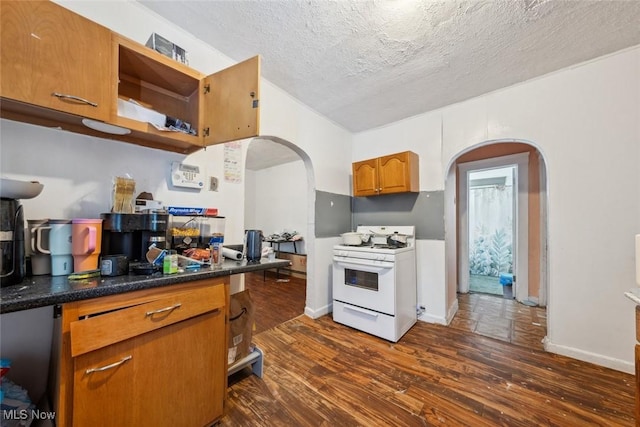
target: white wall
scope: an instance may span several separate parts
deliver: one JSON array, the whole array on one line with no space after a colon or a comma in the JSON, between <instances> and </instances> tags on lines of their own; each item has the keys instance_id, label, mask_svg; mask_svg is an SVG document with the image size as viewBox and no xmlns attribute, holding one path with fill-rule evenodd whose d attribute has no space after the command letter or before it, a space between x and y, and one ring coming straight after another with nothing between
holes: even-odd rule
<instances>
[{"instance_id":1,"label":"white wall","mask_svg":"<svg viewBox=\"0 0 640 427\"><path fill-rule=\"evenodd\" d=\"M0 124L2 135L2 143L0 147L0 171L4 177L27 180L37 180L44 184L43 192L36 198L23 201L26 219L49 218L75 218L82 217L99 218L100 213L109 212L111 208L113 177L127 174L136 180L136 194L145 191L152 193L155 199L170 205L199 206L219 208L219 215L226 217L226 231L231 240L242 239L243 220L237 213L238 206L243 206L243 184L226 182L223 178L223 146L210 147L188 156L140 147L134 145L75 134L64 131L2 120ZM208 176L220 177L218 192L183 189L171 189L169 172L171 161L182 160L202 166Z\"/></svg>"},{"instance_id":2,"label":"white wall","mask_svg":"<svg viewBox=\"0 0 640 427\"><path fill-rule=\"evenodd\" d=\"M244 198L245 196L244 205L244 223L245 229L256 229L258 224L257 213L256 182L257 184L256 175L256 171L245 169L245 189Z\"/></svg>"},{"instance_id":3,"label":"white wall","mask_svg":"<svg viewBox=\"0 0 640 427\"><path fill-rule=\"evenodd\" d=\"M307 204L308 194L305 165L303 161L299 160L256 171L247 171L246 175L245 212L245 228L261 229L265 236L286 231L290 233L296 232L304 237L307 230ZM299 253L304 253L304 240L296 245ZM284 247L291 244L282 244L282 250L293 251L292 247Z\"/></svg>"},{"instance_id":4,"label":"white wall","mask_svg":"<svg viewBox=\"0 0 640 427\"><path fill-rule=\"evenodd\" d=\"M633 236L640 230L640 46L528 82L354 136L353 161L410 148L420 154L421 190L443 189L450 162L464 150L488 140L513 139L529 141L541 151L547 166L548 189L549 273L548 338L546 346L549 350L629 372L633 372L634 324L632 303L623 297L623 292L634 285L633 266L634 259ZM429 299L446 297L443 264L433 270L419 271L421 304L436 307L437 311L430 314L439 319L449 310L442 301ZM418 252L419 266L432 257L441 258L442 247ZM386 144L395 142L391 151ZM374 152L368 156L370 146Z\"/></svg>"}]
</instances>

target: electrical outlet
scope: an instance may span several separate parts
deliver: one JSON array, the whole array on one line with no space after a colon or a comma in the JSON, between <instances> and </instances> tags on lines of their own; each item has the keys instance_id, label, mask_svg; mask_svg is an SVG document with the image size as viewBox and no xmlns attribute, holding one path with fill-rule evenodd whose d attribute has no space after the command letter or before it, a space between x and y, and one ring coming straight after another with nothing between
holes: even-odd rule
<instances>
[{"instance_id":1,"label":"electrical outlet","mask_svg":"<svg viewBox=\"0 0 640 427\"><path fill-rule=\"evenodd\" d=\"M218 178L216 177L210 177L210 180L209 191L218 191Z\"/></svg>"}]
</instances>

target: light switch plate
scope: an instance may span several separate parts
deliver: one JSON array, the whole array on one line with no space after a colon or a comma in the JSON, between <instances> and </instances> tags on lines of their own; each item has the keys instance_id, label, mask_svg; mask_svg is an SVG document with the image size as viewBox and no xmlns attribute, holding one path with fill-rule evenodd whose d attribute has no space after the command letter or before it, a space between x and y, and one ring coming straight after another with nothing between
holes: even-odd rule
<instances>
[{"instance_id":1,"label":"light switch plate","mask_svg":"<svg viewBox=\"0 0 640 427\"><path fill-rule=\"evenodd\" d=\"M209 191L218 191L218 178L216 177L210 177L210 180Z\"/></svg>"}]
</instances>

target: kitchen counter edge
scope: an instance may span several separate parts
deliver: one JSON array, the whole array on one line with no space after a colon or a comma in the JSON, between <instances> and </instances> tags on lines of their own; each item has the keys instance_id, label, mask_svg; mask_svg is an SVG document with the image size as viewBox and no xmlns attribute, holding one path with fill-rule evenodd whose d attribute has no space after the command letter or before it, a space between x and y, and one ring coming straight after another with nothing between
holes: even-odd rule
<instances>
[{"instance_id":1,"label":"kitchen counter edge","mask_svg":"<svg viewBox=\"0 0 640 427\"><path fill-rule=\"evenodd\" d=\"M273 261L263 260L253 263L245 261L238 261L226 260L220 269L205 268L198 271L166 275L159 273L151 275L129 275L113 277L98 277L80 280L68 280L67 276L38 276L28 277L20 284L1 288L0 293L0 314L8 313L65 303L140 290L166 286L193 281L276 268L290 267L290 261L277 259Z\"/></svg>"}]
</instances>

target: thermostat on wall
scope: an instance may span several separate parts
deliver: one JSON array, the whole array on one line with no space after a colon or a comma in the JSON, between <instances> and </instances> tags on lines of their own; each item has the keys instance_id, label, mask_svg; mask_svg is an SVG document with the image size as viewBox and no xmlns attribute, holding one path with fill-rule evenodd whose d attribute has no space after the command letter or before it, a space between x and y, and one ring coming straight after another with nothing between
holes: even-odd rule
<instances>
[{"instance_id":1,"label":"thermostat on wall","mask_svg":"<svg viewBox=\"0 0 640 427\"><path fill-rule=\"evenodd\" d=\"M171 175L172 185L176 187L180 187L202 189L204 186L204 178L199 166L195 165L190 165L179 162L172 162L171 169Z\"/></svg>"}]
</instances>

